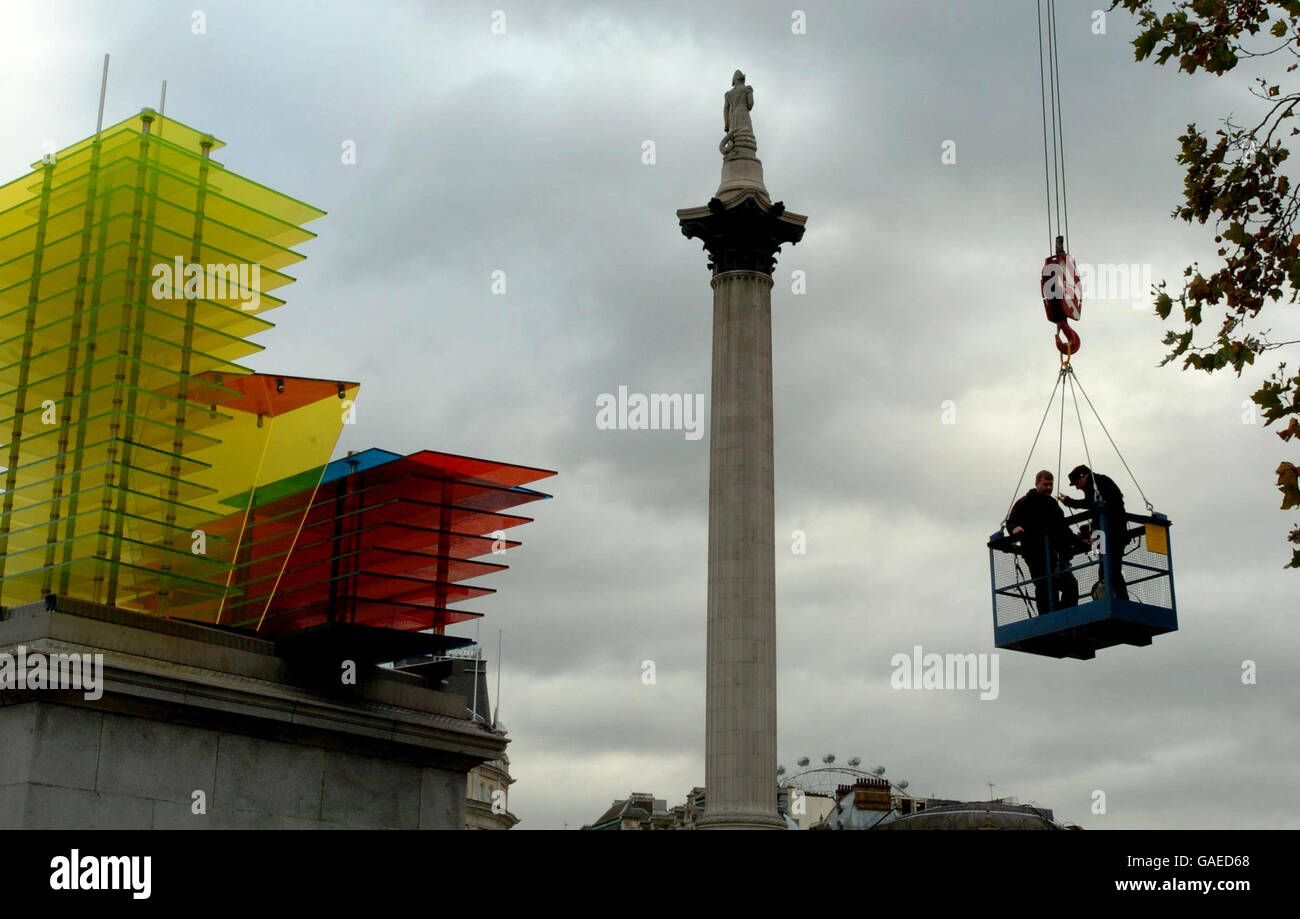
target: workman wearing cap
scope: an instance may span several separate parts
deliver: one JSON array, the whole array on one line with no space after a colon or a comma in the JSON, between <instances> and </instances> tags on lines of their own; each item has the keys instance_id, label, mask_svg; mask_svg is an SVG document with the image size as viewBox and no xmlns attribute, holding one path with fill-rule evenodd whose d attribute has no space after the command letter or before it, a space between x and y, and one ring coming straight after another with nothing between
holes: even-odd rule
<instances>
[{"instance_id":1,"label":"workman wearing cap","mask_svg":"<svg viewBox=\"0 0 1300 919\"><path fill-rule=\"evenodd\" d=\"M1111 478L1101 474L1096 474L1086 465L1081 464L1070 471L1068 478L1071 484L1083 492L1084 496L1081 500L1058 493L1058 500L1069 508L1093 510L1100 516L1100 530L1105 538L1100 551L1109 557L1109 567L1104 558L1102 565L1103 576L1108 566L1110 574L1107 583L1108 595L1125 600L1129 598L1122 570L1124 550L1128 541L1126 514L1123 494Z\"/></svg>"}]
</instances>

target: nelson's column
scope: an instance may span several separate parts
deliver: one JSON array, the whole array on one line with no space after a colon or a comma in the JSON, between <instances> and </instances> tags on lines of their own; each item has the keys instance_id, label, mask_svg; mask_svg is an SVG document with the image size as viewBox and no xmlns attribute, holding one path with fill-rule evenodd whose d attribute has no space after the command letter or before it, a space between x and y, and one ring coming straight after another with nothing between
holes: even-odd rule
<instances>
[{"instance_id":1,"label":"nelson's column","mask_svg":"<svg viewBox=\"0 0 1300 919\"><path fill-rule=\"evenodd\" d=\"M807 217L786 211L783 202L772 202L765 187L750 117L754 93L739 70L725 95L721 185L705 206L676 212L684 236L701 239L712 271L713 319L707 627L706 806L700 829L785 829L777 808L776 699L771 314L772 271L781 245L800 241Z\"/></svg>"}]
</instances>

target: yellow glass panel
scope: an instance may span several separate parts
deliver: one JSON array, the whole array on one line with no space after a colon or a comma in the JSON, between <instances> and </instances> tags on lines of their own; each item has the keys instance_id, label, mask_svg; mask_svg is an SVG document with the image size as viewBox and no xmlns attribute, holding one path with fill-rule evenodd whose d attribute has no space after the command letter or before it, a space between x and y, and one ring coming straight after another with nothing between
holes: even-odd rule
<instances>
[{"instance_id":1,"label":"yellow glass panel","mask_svg":"<svg viewBox=\"0 0 1300 919\"><path fill-rule=\"evenodd\" d=\"M355 385L262 376L236 363L262 348L248 338L273 326L262 315L285 302L271 293L294 280L283 271L303 258L291 248L315 236L301 226L325 212L229 171L209 156L222 143L178 121L134 116L72 145L0 188L0 449L0 603L11 606L53 592L161 615L199 615L215 620L227 601L253 615L265 602L343 424L337 388L355 396Z\"/></svg>"}]
</instances>

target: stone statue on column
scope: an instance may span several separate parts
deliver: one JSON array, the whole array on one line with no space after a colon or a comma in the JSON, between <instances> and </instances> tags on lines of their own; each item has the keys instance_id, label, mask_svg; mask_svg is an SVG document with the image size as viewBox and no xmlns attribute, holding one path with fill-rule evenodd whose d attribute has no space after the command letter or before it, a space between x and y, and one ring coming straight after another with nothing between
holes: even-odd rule
<instances>
[{"instance_id":1,"label":"stone statue on column","mask_svg":"<svg viewBox=\"0 0 1300 919\"><path fill-rule=\"evenodd\" d=\"M750 142L744 145L751 151L756 151L756 143L749 114L753 107L753 88L745 84L745 74L738 69L734 74L732 88L724 94L724 127L725 135L719 147L725 158L735 149L738 137L746 139Z\"/></svg>"},{"instance_id":2,"label":"stone statue on column","mask_svg":"<svg viewBox=\"0 0 1300 919\"><path fill-rule=\"evenodd\" d=\"M766 198L767 194L763 181L762 165L756 156L757 145L749 112L753 106L753 89L745 83L745 74L736 69L731 89L724 94L724 136L719 145L719 150L723 157L722 180L717 193L718 197L725 200L738 193L757 192Z\"/></svg>"}]
</instances>

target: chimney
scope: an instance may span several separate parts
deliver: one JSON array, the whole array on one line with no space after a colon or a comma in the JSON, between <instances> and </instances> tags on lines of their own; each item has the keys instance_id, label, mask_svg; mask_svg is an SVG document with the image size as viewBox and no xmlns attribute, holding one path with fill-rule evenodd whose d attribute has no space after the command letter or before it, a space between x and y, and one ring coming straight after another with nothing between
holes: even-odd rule
<instances>
[{"instance_id":1,"label":"chimney","mask_svg":"<svg viewBox=\"0 0 1300 919\"><path fill-rule=\"evenodd\" d=\"M864 778L856 781L852 788L854 796L854 808L858 810L883 811L888 811L892 808L889 781L882 778Z\"/></svg>"}]
</instances>

